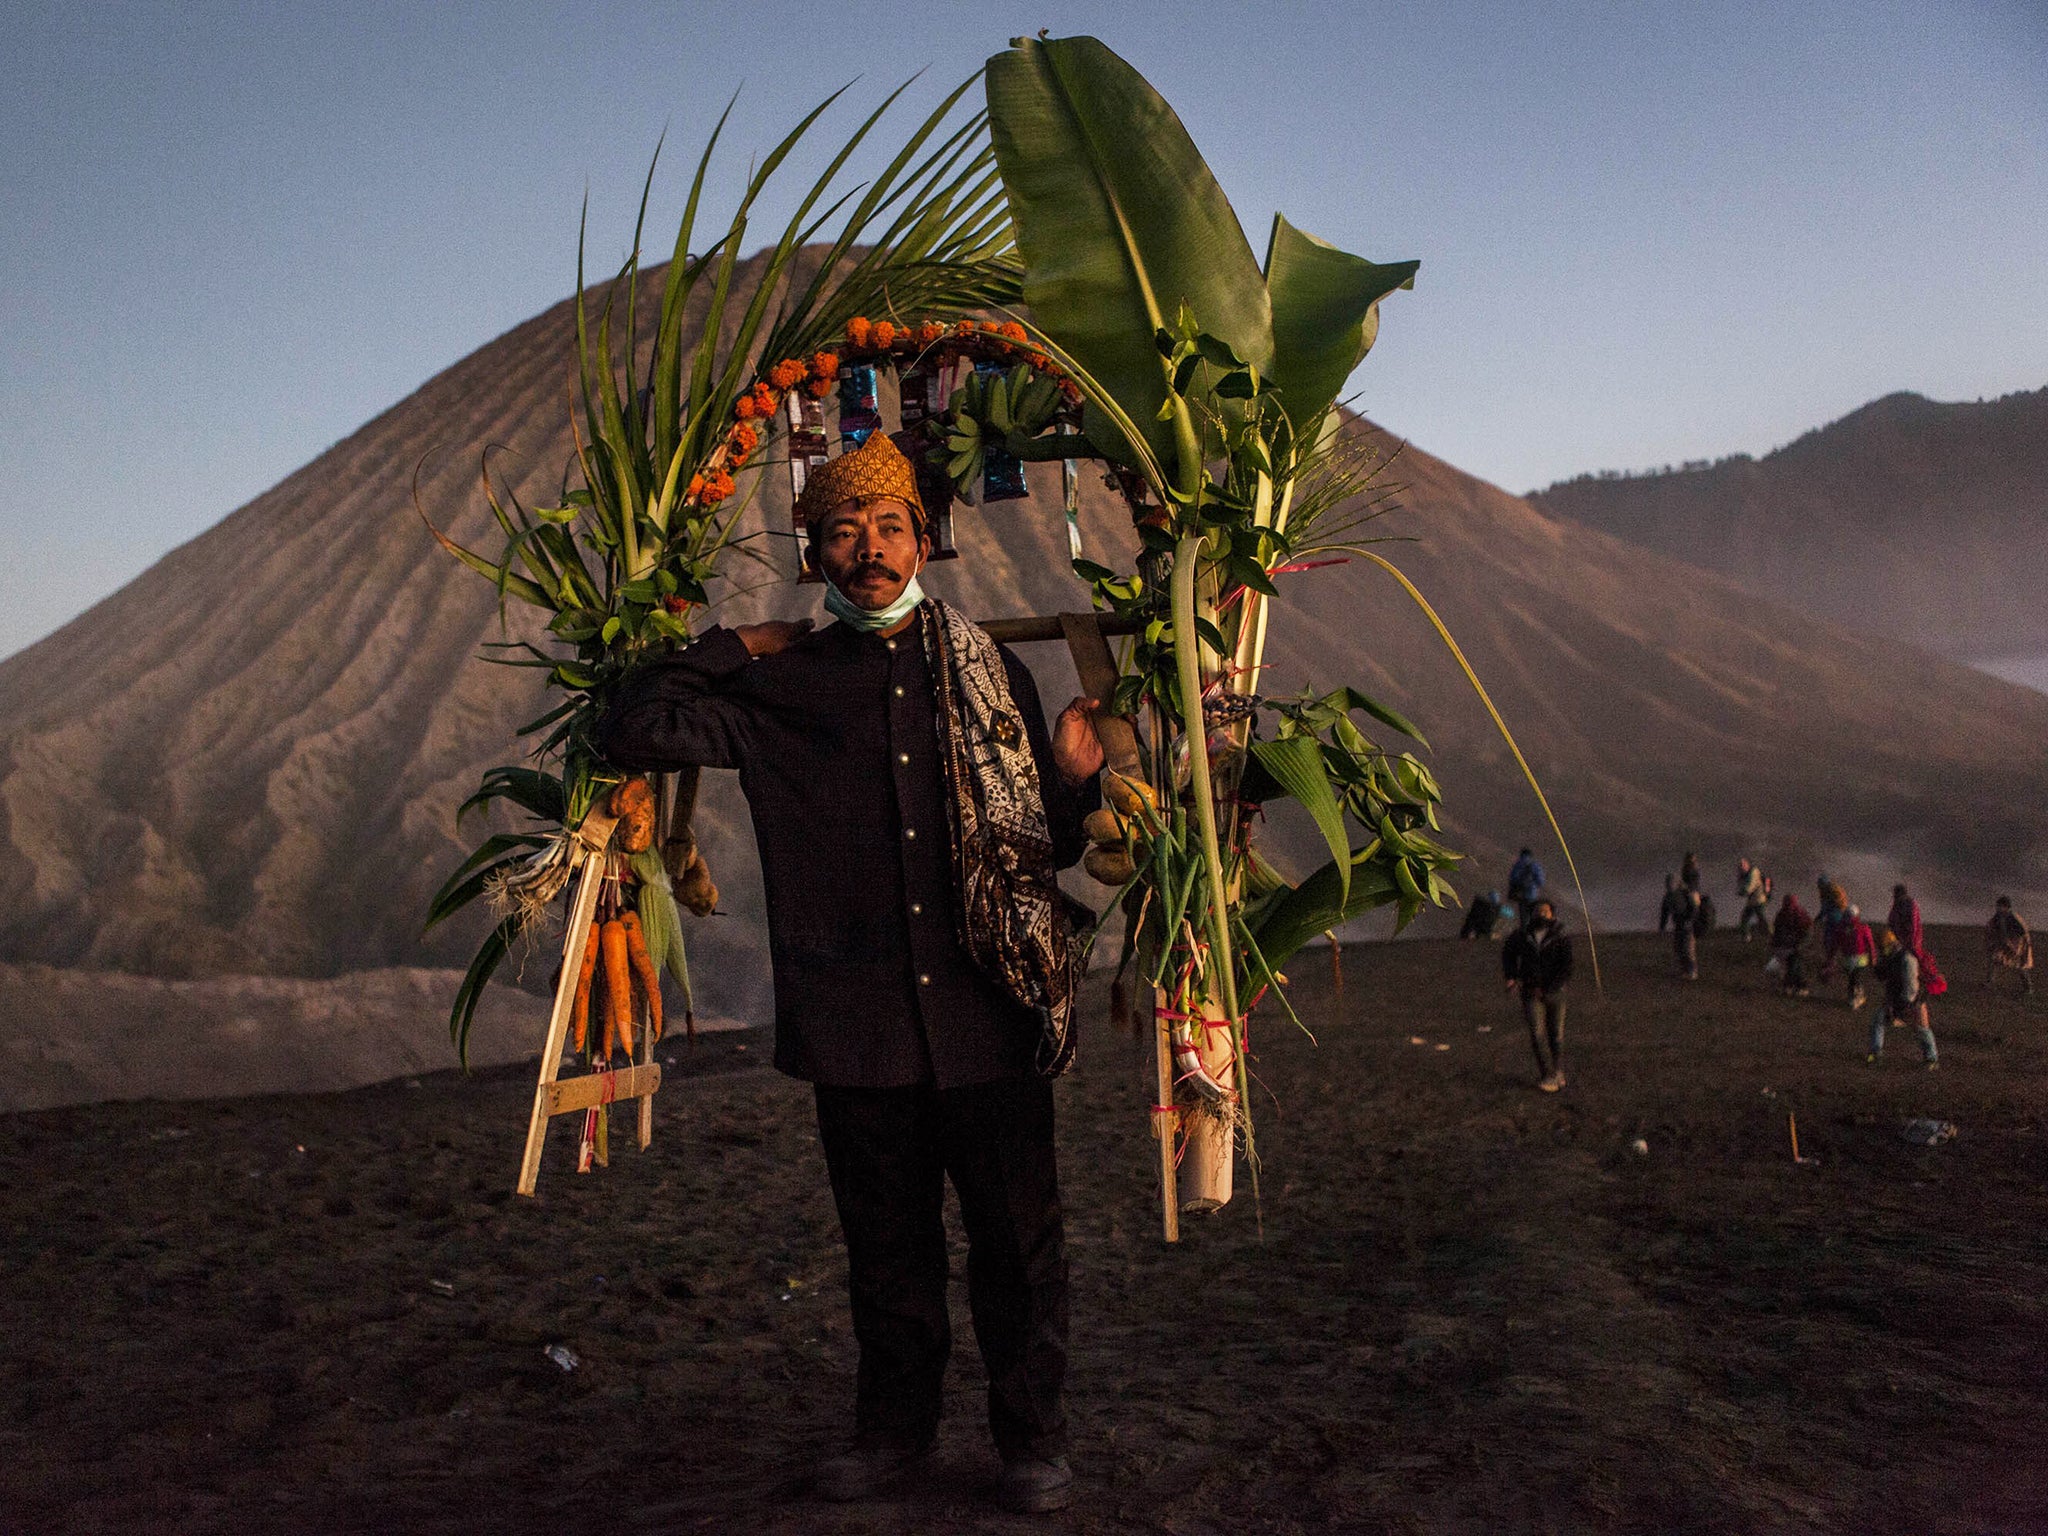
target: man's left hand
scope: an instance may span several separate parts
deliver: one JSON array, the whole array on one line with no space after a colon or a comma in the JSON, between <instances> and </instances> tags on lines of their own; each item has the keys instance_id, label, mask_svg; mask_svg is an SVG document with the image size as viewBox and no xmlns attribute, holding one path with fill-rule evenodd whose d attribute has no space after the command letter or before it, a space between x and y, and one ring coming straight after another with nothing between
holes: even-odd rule
<instances>
[{"instance_id":1,"label":"man's left hand","mask_svg":"<svg viewBox=\"0 0 2048 1536\"><path fill-rule=\"evenodd\" d=\"M1105 753L1095 727L1094 716L1102 709L1098 700L1076 697L1058 716L1053 730L1052 747L1054 761L1063 780L1070 785L1079 786L1101 771L1105 762Z\"/></svg>"}]
</instances>

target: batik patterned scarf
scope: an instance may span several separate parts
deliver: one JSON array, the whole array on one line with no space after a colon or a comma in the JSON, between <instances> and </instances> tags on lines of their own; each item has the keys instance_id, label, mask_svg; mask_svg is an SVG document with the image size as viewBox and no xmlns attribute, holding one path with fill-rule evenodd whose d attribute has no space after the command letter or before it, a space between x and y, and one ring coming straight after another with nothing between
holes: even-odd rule
<instances>
[{"instance_id":1,"label":"batik patterned scarf","mask_svg":"<svg viewBox=\"0 0 2048 1536\"><path fill-rule=\"evenodd\" d=\"M1041 786L1026 730L1009 688L1001 654L988 635L952 607L934 598L919 609L920 634L935 687L940 754L946 787L962 943L977 966L1007 994L1038 1015L1042 1030L1035 1063L1040 1074L1056 1077L1070 1065L1075 1049L1073 1022L1078 950L1057 879Z\"/></svg>"}]
</instances>

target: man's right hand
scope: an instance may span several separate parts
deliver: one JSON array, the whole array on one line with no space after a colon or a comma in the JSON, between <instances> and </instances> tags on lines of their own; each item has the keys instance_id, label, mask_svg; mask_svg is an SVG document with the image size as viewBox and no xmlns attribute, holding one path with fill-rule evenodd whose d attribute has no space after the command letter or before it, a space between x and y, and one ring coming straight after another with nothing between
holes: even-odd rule
<instances>
[{"instance_id":1,"label":"man's right hand","mask_svg":"<svg viewBox=\"0 0 2048 1536\"><path fill-rule=\"evenodd\" d=\"M813 630L813 620L805 619L796 621L769 621L736 627L734 633L753 657L761 657L775 654L787 648Z\"/></svg>"}]
</instances>

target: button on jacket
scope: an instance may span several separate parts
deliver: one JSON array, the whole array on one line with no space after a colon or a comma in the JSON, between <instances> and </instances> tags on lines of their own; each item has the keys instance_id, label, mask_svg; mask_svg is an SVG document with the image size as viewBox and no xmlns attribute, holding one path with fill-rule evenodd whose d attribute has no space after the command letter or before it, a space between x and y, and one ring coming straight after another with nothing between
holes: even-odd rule
<instances>
[{"instance_id":1,"label":"button on jacket","mask_svg":"<svg viewBox=\"0 0 2048 1536\"><path fill-rule=\"evenodd\" d=\"M982 975L961 944L931 676L915 624L887 639L835 623L770 656L754 660L733 631L715 627L679 654L638 671L622 685L598 727L598 746L609 762L625 771L665 771L688 765L737 769L751 810L762 866L776 1002L776 1066L793 1076L831 1087L962 1086L1032 1073L1039 1020ZM1036 761L1058 867L1072 865L1086 844L1079 823L1100 797L1093 782L1077 791L1059 778L1041 705L1030 672L1005 648L1004 667Z\"/></svg>"}]
</instances>

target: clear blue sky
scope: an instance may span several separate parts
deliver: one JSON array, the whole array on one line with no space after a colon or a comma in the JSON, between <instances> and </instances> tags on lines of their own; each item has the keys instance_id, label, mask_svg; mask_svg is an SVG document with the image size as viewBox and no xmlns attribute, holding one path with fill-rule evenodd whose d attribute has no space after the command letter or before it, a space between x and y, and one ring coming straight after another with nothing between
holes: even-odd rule
<instances>
[{"instance_id":1,"label":"clear blue sky","mask_svg":"<svg viewBox=\"0 0 2048 1536\"><path fill-rule=\"evenodd\" d=\"M1956 400L2048 384L2048 14L2041 0L1854 0L1838 4L1071 4L354 4L10 4L0 8L0 141L0 655L45 634L464 355L570 290L578 203L589 189L596 256L622 253L648 155L666 124L671 147L650 220L660 245L680 209L683 169L735 85L732 172L831 87L860 74L859 102L927 65L926 103L1019 31L1093 32L1134 62L1178 107L1261 249L1271 212L1374 259L1421 258L1419 288L1389 302L1379 347L1354 382L1366 409L1425 448L1517 491L1577 472L1765 450L1895 388Z\"/></svg>"}]
</instances>

